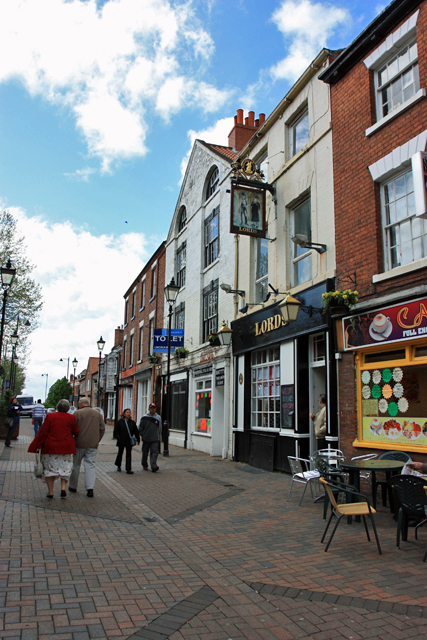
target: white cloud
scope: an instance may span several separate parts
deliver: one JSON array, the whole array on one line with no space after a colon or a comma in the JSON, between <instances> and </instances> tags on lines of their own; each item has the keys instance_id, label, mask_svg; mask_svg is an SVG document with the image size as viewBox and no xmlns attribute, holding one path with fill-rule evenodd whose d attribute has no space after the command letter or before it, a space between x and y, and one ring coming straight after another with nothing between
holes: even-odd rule
<instances>
[{"instance_id":1,"label":"white cloud","mask_svg":"<svg viewBox=\"0 0 427 640\"><path fill-rule=\"evenodd\" d=\"M27 257L35 266L32 276L42 287L44 305L40 319L40 326L30 337L31 344L26 389L29 393L44 398L46 379L41 377L41 373L49 373L49 386L66 374L66 363L59 362L59 358L78 358L78 371L85 369L89 355L97 357L96 342L101 334L106 341L105 353L112 349L115 328L123 323L124 300L123 295L157 246L142 233L127 233L120 236L94 236L85 229L75 229L70 222L50 224L40 217L29 217L21 209L11 207L7 208L18 221L18 228L27 241Z\"/></svg>"},{"instance_id":2,"label":"white cloud","mask_svg":"<svg viewBox=\"0 0 427 640\"><path fill-rule=\"evenodd\" d=\"M198 131L190 130L187 133L190 143L189 149L186 155L181 162L181 182L184 177L187 166L195 140L199 139L209 143L225 146L228 146L228 135L233 127L234 123L234 119L231 117L218 120L214 125L203 130Z\"/></svg>"},{"instance_id":3,"label":"white cloud","mask_svg":"<svg viewBox=\"0 0 427 640\"><path fill-rule=\"evenodd\" d=\"M337 27L344 25L351 20L349 12L345 9L326 4L311 2L311 0L284 0L281 5L272 15L272 20L284 36L289 53L284 59L280 61L269 70L274 79L283 79L295 81L304 71L323 47L327 47L327 42Z\"/></svg>"},{"instance_id":4,"label":"white cloud","mask_svg":"<svg viewBox=\"0 0 427 640\"><path fill-rule=\"evenodd\" d=\"M215 110L227 99L229 92L219 90L202 81L203 71L214 50L213 40L196 19L190 3L172 4L171 0L108 0L98 9L97 0L43 0L43 11L38 0L0 3L0 34L2 46L0 56L0 82L18 79L33 96L40 95L46 100L70 110L87 143L89 155L100 159L103 171L110 171L115 161L142 155L146 152L147 125L145 118L146 111L155 109L165 118L183 108L196 106L205 111ZM185 63L186 73L181 70Z\"/></svg>"}]
</instances>

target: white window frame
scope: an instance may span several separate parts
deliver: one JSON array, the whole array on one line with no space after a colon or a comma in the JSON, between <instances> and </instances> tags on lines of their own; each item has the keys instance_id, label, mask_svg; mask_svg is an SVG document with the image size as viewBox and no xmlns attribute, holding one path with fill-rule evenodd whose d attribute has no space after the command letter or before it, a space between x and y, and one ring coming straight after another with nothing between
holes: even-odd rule
<instances>
[{"instance_id":1,"label":"white window frame","mask_svg":"<svg viewBox=\"0 0 427 640\"><path fill-rule=\"evenodd\" d=\"M308 144L310 136L310 131L309 112L308 105L305 106L298 114L294 120L293 120L287 125L288 129L288 157L289 161L292 158ZM298 127L307 116L308 134L308 139L306 143L297 149L296 148L296 135Z\"/></svg>"},{"instance_id":2,"label":"white window frame","mask_svg":"<svg viewBox=\"0 0 427 640\"><path fill-rule=\"evenodd\" d=\"M129 367L130 369L133 365L134 347L134 329L132 329L130 333L130 337L129 354Z\"/></svg>"},{"instance_id":3,"label":"white window frame","mask_svg":"<svg viewBox=\"0 0 427 640\"><path fill-rule=\"evenodd\" d=\"M132 313L131 320L133 320L135 316L136 312L136 287L135 287L132 292Z\"/></svg>"},{"instance_id":4,"label":"white window frame","mask_svg":"<svg viewBox=\"0 0 427 640\"><path fill-rule=\"evenodd\" d=\"M187 242L183 241L177 250L176 255L176 282L180 287L184 287L186 283L186 262Z\"/></svg>"},{"instance_id":5,"label":"white window frame","mask_svg":"<svg viewBox=\"0 0 427 640\"><path fill-rule=\"evenodd\" d=\"M293 287L295 287L311 281L313 278L313 266L312 262L313 250L308 249L300 255L296 255L299 249L299 246L290 241L291 247L290 255L292 256L291 263L291 282ZM290 211L291 227L292 230L291 237L297 234L295 220L298 209L308 202L310 203L310 231L312 235L312 211L311 194L309 194L305 197L300 199L292 206ZM298 263L306 260L310 265L310 278L300 281L297 275ZM309 242L314 240L309 238Z\"/></svg>"},{"instance_id":6,"label":"white window frame","mask_svg":"<svg viewBox=\"0 0 427 640\"><path fill-rule=\"evenodd\" d=\"M139 325L139 337L138 352L139 354L138 363L142 361L143 357L143 347L144 327L144 321L141 321Z\"/></svg>"},{"instance_id":7,"label":"white window frame","mask_svg":"<svg viewBox=\"0 0 427 640\"><path fill-rule=\"evenodd\" d=\"M157 279L157 262L151 266L151 292L150 301L154 299L156 295Z\"/></svg>"},{"instance_id":8,"label":"white window frame","mask_svg":"<svg viewBox=\"0 0 427 640\"><path fill-rule=\"evenodd\" d=\"M125 301L124 320L124 326L126 327L129 321L129 297L127 297L126 299L125 297Z\"/></svg>"},{"instance_id":9,"label":"white window frame","mask_svg":"<svg viewBox=\"0 0 427 640\"><path fill-rule=\"evenodd\" d=\"M141 311L145 308L146 298L146 277L144 274L144 276L141 280L141 306L140 311Z\"/></svg>"},{"instance_id":10,"label":"white window frame","mask_svg":"<svg viewBox=\"0 0 427 640\"><path fill-rule=\"evenodd\" d=\"M251 429L274 432L279 432L281 427L280 422L281 417L280 412L280 350L277 345L272 347L268 347L252 352L251 359ZM266 377L264 373L268 373L271 366L274 374L273 378ZM268 384L270 380L274 380L274 393L270 393L272 384ZM275 426L270 427L270 416L273 415ZM260 360L260 362L254 362L254 360ZM272 401L274 405L272 409L271 405Z\"/></svg>"},{"instance_id":11,"label":"white window frame","mask_svg":"<svg viewBox=\"0 0 427 640\"><path fill-rule=\"evenodd\" d=\"M266 234L266 238L254 238L254 300L257 305L262 303L266 293L268 292L268 246L269 248L268 234ZM258 263L261 250L263 242L266 246L267 252L267 273L263 275L257 279L258 269ZM261 285L264 295L258 295L258 289Z\"/></svg>"}]
</instances>

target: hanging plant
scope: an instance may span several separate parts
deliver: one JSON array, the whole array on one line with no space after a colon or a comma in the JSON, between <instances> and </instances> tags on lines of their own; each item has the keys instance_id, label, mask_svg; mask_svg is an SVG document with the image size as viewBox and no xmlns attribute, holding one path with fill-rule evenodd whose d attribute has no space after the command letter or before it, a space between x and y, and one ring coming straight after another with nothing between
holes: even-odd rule
<instances>
[{"instance_id":1,"label":"hanging plant","mask_svg":"<svg viewBox=\"0 0 427 640\"><path fill-rule=\"evenodd\" d=\"M206 341L212 346L218 346L221 344L217 333L215 332L207 336Z\"/></svg>"},{"instance_id":2,"label":"hanging plant","mask_svg":"<svg viewBox=\"0 0 427 640\"><path fill-rule=\"evenodd\" d=\"M148 357L148 361L153 364L157 364L159 361L159 359L157 355L155 354L149 354Z\"/></svg>"},{"instance_id":3,"label":"hanging plant","mask_svg":"<svg viewBox=\"0 0 427 640\"><path fill-rule=\"evenodd\" d=\"M335 291L324 293L322 295L323 306L325 311L334 307L343 307L344 310L349 309L358 302L358 292L349 289L345 290L340 289Z\"/></svg>"},{"instance_id":4,"label":"hanging plant","mask_svg":"<svg viewBox=\"0 0 427 640\"><path fill-rule=\"evenodd\" d=\"M183 347L179 347L175 349L175 353L174 354L176 359L185 359L189 354L190 356L190 351L187 349Z\"/></svg>"}]
</instances>

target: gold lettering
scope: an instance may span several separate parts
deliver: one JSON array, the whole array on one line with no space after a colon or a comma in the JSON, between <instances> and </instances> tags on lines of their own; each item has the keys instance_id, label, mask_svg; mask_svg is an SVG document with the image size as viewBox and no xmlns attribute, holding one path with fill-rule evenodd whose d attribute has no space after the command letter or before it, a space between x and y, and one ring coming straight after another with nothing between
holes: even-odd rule
<instances>
[{"instance_id":1,"label":"gold lettering","mask_svg":"<svg viewBox=\"0 0 427 640\"><path fill-rule=\"evenodd\" d=\"M274 328L274 319L275 318L271 317L269 318L268 319L268 327L267 331L269 332L273 330Z\"/></svg>"},{"instance_id":2,"label":"gold lettering","mask_svg":"<svg viewBox=\"0 0 427 640\"><path fill-rule=\"evenodd\" d=\"M277 314L274 317L274 328L277 329L281 326L283 318L281 315Z\"/></svg>"},{"instance_id":3,"label":"gold lettering","mask_svg":"<svg viewBox=\"0 0 427 640\"><path fill-rule=\"evenodd\" d=\"M261 326L261 332L264 333L268 331L268 325L266 320L263 320Z\"/></svg>"},{"instance_id":4,"label":"gold lettering","mask_svg":"<svg viewBox=\"0 0 427 640\"><path fill-rule=\"evenodd\" d=\"M255 323L255 336L261 335L260 334L261 332L260 327L260 323L256 322L258 323Z\"/></svg>"}]
</instances>

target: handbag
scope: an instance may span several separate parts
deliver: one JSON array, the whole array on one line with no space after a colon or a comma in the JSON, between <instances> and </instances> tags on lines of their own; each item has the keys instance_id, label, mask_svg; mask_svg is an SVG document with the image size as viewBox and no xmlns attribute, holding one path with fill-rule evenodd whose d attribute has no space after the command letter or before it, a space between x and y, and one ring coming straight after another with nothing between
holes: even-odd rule
<instances>
[{"instance_id":1,"label":"handbag","mask_svg":"<svg viewBox=\"0 0 427 640\"><path fill-rule=\"evenodd\" d=\"M4 423L6 427L11 428L13 425L13 418L11 417L6 417Z\"/></svg>"},{"instance_id":2,"label":"handbag","mask_svg":"<svg viewBox=\"0 0 427 640\"><path fill-rule=\"evenodd\" d=\"M34 474L36 478L42 478L43 474L43 465L41 459L41 449L38 449L36 453L36 461L34 467Z\"/></svg>"},{"instance_id":3,"label":"handbag","mask_svg":"<svg viewBox=\"0 0 427 640\"><path fill-rule=\"evenodd\" d=\"M125 421L129 436L131 445L133 448L137 443L137 439L136 437L131 435L128 425L127 421L125 419Z\"/></svg>"}]
</instances>

